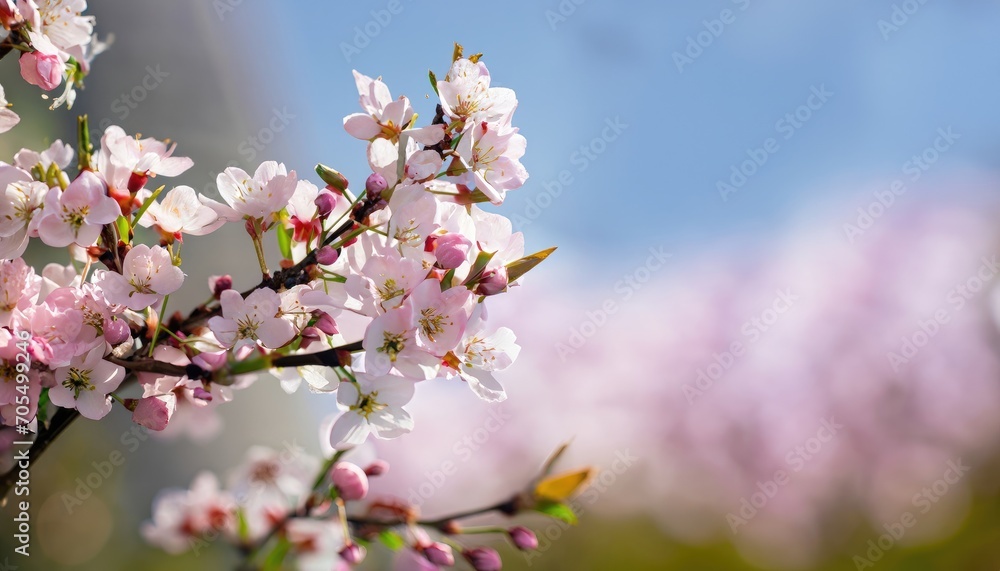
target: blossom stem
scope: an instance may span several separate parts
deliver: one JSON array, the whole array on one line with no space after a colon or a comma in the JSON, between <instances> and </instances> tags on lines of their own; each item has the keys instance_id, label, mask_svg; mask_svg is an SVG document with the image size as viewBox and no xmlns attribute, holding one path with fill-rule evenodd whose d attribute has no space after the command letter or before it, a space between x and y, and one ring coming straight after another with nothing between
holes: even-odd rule
<instances>
[{"instance_id":1,"label":"blossom stem","mask_svg":"<svg viewBox=\"0 0 1000 571\"><path fill-rule=\"evenodd\" d=\"M280 289L290 280L298 282L308 277L307 268L315 264L317 251L323 247L331 244L352 229L356 223L363 221L371 212L375 211L379 201L367 197L357 202L350 217L334 231L329 234L324 241L311 251L300 261L289 268L277 271L271 276L265 275L259 284L241 293L244 298L254 291L266 287L274 289ZM213 308L199 307L194 311L182 322L177 331L188 333L212 317L220 314L221 308L217 306Z\"/></svg>"},{"instance_id":2,"label":"blossom stem","mask_svg":"<svg viewBox=\"0 0 1000 571\"><path fill-rule=\"evenodd\" d=\"M161 330L166 308L169 300L169 294L164 296L163 302L162 302L156 325L152 334L148 354L151 358L157 343L160 330Z\"/></svg>"},{"instance_id":3,"label":"blossom stem","mask_svg":"<svg viewBox=\"0 0 1000 571\"><path fill-rule=\"evenodd\" d=\"M251 236L262 274L265 280L271 275L267 267L262 243L258 234L254 236Z\"/></svg>"}]
</instances>

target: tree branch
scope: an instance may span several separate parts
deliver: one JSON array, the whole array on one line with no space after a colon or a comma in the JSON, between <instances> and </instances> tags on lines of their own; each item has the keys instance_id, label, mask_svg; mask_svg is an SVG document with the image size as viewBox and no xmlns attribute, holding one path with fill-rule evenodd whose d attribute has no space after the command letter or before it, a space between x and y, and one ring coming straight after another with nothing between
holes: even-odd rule
<instances>
[{"instance_id":1,"label":"tree branch","mask_svg":"<svg viewBox=\"0 0 1000 571\"><path fill-rule=\"evenodd\" d=\"M316 263L317 252L320 248L330 245L347 233L375 210L379 200L373 200L366 197L356 204L350 218L334 231L318 246L312 250L300 261L291 267L273 272L271 276L262 280L258 285L240 293L244 298L252 292L265 287L277 290L308 282L310 278L308 268ZM221 314L221 307L217 306L211 309L202 305L197 308L183 321L177 326L176 331L183 333L190 333L198 326L206 322L212 317Z\"/></svg>"}]
</instances>

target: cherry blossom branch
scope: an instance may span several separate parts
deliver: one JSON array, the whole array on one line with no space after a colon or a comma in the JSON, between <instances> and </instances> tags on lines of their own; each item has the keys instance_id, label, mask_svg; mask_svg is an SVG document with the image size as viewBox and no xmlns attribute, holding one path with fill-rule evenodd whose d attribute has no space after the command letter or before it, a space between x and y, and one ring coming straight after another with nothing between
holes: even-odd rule
<instances>
[{"instance_id":1,"label":"cherry blossom branch","mask_svg":"<svg viewBox=\"0 0 1000 571\"><path fill-rule=\"evenodd\" d=\"M416 525L435 529L446 534L454 534L460 532L455 521L498 511L510 516L517 512L519 493L512 496L498 503L449 515L433 520L416 520L402 515L393 519L347 516L345 520L353 526L373 528L371 535L399 525ZM315 479L312 490L303 505L283 517L258 541L242 547L243 560L236 571L254 571L260 568L253 565L253 561L270 542L285 529L289 522L295 519L303 519L312 517L309 512L316 506L323 485L326 481L328 475L345 451L339 451L324 463Z\"/></svg>"},{"instance_id":2,"label":"cherry blossom branch","mask_svg":"<svg viewBox=\"0 0 1000 571\"><path fill-rule=\"evenodd\" d=\"M309 278L308 267L315 264L317 260L317 253L321 248L332 244L347 233L374 211L379 203L379 199L365 196L355 207L350 218L335 230L319 245L307 253L303 259L291 267L273 272L269 278L264 278L258 285L240 293L244 298L254 291L267 287L276 290L307 282ZM177 332L189 333L212 317L220 314L221 308L217 306L212 308L202 305L197 308L183 321L176 328Z\"/></svg>"},{"instance_id":3,"label":"cherry blossom branch","mask_svg":"<svg viewBox=\"0 0 1000 571\"><path fill-rule=\"evenodd\" d=\"M152 359L145 359L129 360L117 358L109 355L105 359L115 364L135 372L144 372L155 373L175 377L187 377L191 379L198 379L205 378L209 373L197 365L193 364L182 366Z\"/></svg>"}]
</instances>

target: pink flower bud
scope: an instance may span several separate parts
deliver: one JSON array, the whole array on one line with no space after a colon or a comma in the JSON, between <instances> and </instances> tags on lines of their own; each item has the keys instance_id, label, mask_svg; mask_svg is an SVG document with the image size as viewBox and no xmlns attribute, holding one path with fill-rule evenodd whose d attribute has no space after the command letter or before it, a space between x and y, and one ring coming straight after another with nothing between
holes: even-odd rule
<instances>
[{"instance_id":1,"label":"pink flower bud","mask_svg":"<svg viewBox=\"0 0 1000 571\"><path fill-rule=\"evenodd\" d=\"M500 266L497 268L485 271L479 281L476 291L477 294L488 296L495 295L506 290L508 283L508 275L506 266Z\"/></svg>"},{"instance_id":2,"label":"pink flower bud","mask_svg":"<svg viewBox=\"0 0 1000 571\"><path fill-rule=\"evenodd\" d=\"M351 565L355 565L360 563L364 560L366 553L365 548L355 543L350 543L340 550L339 555L344 561Z\"/></svg>"},{"instance_id":3,"label":"pink flower bud","mask_svg":"<svg viewBox=\"0 0 1000 571\"><path fill-rule=\"evenodd\" d=\"M155 431L161 431L166 428L172 413L172 408L165 400L158 397L146 397L138 400L133 410L132 419L135 423ZM131 399L124 401L128 404Z\"/></svg>"},{"instance_id":4,"label":"pink flower bud","mask_svg":"<svg viewBox=\"0 0 1000 571\"><path fill-rule=\"evenodd\" d=\"M56 54L46 54L36 51L23 53L19 60L21 74L24 80L47 91L54 89L60 85L65 67Z\"/></svg>"},{"instance_id":5,"label":"pink flower bud","mask_svg":"<svg viewBox=\"0 0 1000 571\"><path fill-rule=\"evenodd\" d=\"M445 269L453 269L458 267L466 261L472 248L472 243L466 236L456 233L449 233L438 237L435 243L435 255L439 266Z\"/></svg>"},{"instance_id":6,"label":"pink flower bud","mask_svg":"<svg viewBox=\"0 0 1000 571\"><path fill-rule=\"evenodd\" d=\"M318 251L317 249L316 258L317 262L321 265L330 265L336 262L339 257L339 252L329 245L321 247Z\"/></svg>"},{"instance_id":7,"label":"pink flower bud","mask_svg":"<svg viewBox=\"0 0 1000 571\"><path fill-rule=\"evenodd\" d=\"M131 336L131 332L129 326L124 320L118 319L107 319L104 323L104 334L106 341L112 345L117 345L124 342Z\"/></svg>"},{"instance_id":8,"label":"pink flower bud","mask_svg":"<svg viewBox=\"0 0 1000 571\"><path fill-rule=\"evenodd\" d=\"M383 176L377 173L372 173L366 180L365 187L370 197L375 197L388 188L387 182Z\"/></svg>"},{"instance_id":9,"label":"pink flower bud","mask_svg":"<svg viewBox=\"0 0 1000 571\"><path fill-rule=\"evenodd\" d=\"M331 479L338 490L342 498L346 501L354 501L363 499L367 494L369 485L367 476L363 470L355 464L348 462L339 462L331 469Z\"/></svg>"},{"instance_id":10,"label":"pink flower bud","mask_svg":"<svg viewBox=\"0 0 1000 571\"><path fill-rule=\"evenodd\" d=\"M326 218L333 210L337 204L337 200L333 193L326 190L321 190L314 201L317 208L317 215L321 218Z\"/></svg>"},{"instance_id":11,"label":"pink flower bud","mask_svg":"<svg viewBox=\"0 0 1000 571\"><path fill-rule=\"evenodd\" d=\"M463 555L465 558L476 571L500 571L502 568L502 561L497 551L494 549L483 547L463 551Z\"/></svg>"},{"instance_id":12,"label":"pink flower bud","mask_svg":"<svg viewBox=\"0 0 1000 571\"><path fill-rule=\"evenodd\" d=\"M364 471L370 477L379 476L386 473L389 469L389 464L386 460L377 459L367 466Z\"/></svg>"},{"instance_id":13,"label":"pink flower bud","mask_svg":"<svg viewBox=\"0 0 1000 571\"><path fill-rule=\"evenodd\" d=\"M233 286L233 281L230 275L222 275L220 276L210 276L208 280L208 284L212 292L215 299L220 299L222 292L232 288Z\"/></svg>"},{"instance_id":14,"label":"pink flower bud","mask_svg":"<svg viewBox=\"0 0 1000 571\"><path fill-rule=\"evenodd\" d=\"M454 555L450 546L440 542L436 542L427 546L423 549L423 553L427 560L436 565L444 567L452 567L455 563Z\"/></svg>"},{"instance_id":15,"label":"pink flower bud","mask_svg":"<svg viewBox=\"0 0 1000 571\"><path fill-rule=\"evenodd\" d=\"M522 526L516 526L508 529L508 534L513 544L519 549L525 551L530 551L538 548L538 540L534 532L527 528Z\"/></svg>"},{"instance_id":16,"label":"pink flower bud","mask_svg":"<svg viewBox=\"0 0 1000 571\"><path fill-rule=\"evenodd\" d=\"M319 316L314 325L320 331L327 335L334 335L338 333L338 329L334 320L328 313L322 312Z\"/></svg>"}]
</instances>

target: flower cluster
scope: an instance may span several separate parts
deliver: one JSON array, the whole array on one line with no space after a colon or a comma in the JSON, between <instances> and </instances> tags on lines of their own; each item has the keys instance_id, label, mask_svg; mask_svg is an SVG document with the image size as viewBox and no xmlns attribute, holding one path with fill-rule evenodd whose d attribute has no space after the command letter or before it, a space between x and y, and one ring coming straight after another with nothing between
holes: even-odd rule
<instances>
[{"instance_id":1,"label":"flower cluster","mask_svg":"<svg viewBox=\"0 0 1000 571\"><path fill-rule=\"evenodd\" d=\"M481 399L494 402L507 398L494 373L510 366L520 351L512 331L487 320L486 299L507 291L552 251L524 256L524 240L505 217L482 210L477 203L502 204L507 192L521 186L528 176L520 161L526 141L511 124L517 101L512 90L494 87L480 55L464 58L458 48L447 76L431 84L441 98L432 122L420 127L408 98L393 99L383 81L354 72L363 111L343 118L347 133L366 142L370 174L357 194L340 172L319 164L315 184L275 161L262 162L253 172L227 167L216 179L221 202L183 185L152 184L184 174L194 162L175 153L176 144L107 127L95 151L85 117L80 118L77 149L58 140L45 150L22 149L0 170L0 318L0 423L9 427L32 423L38 434L33 451L38 453L76 417L101 420L119 405L136 423L153 431L206 436L212 425L204 415L264 374L275 376L289 394L305 383L312 392L327 394L335 414L323 427L327 464L316 477L319 461L299 455L289 461L259 448L224 490L211 475L199 476L190 490L162 495L144 532L146 539L174 553L219 533L253 553L278 533L303 569L359 562L365 554L346 522L346 502L364 499L368 476L379 472L378 463L364 471L339 459L370 438L396 438L410 431L415 423L406 409L420 382L435 379L463 382ZM0 16L8 30L7 47L21 51L22 76L47 90L66 80L65 103L100 46L93 38L93 18L80 16L84 0L0 1ZM186 236L204 236L227 224L245 228L259 264L262 280L240 292L228 274L210 278L210 300L186 314L166 312L170 296L186 284L180 256ZM450 547L411 527L408 543L428 566L454 563ZM22 258L32 241L70 252L69 265L50 264L37 271ZM383 528L416 522L414 507L399 503L369 509L392 511ZM481 548L462 552L476 569L500 568L495 551ZM270 271L264 244L275 239L282 255L277 270ZM519 547L532 543L521 527L510 536ZM337 507L343 526L329 523Z\"/></svg>"},{"instance_id":2,"label":"flower cluster","mask_svg":"<svg viewBox=\"0 0 1000 571\"><path fill-rule=\"evenodd\" d=\"M414 507L396 500L369 500L366 508L359 508L369 497L369 479L384 474L390 466L380 459L368 463L364 468L353 462L331 458L320 471L321 486L313 486L314 474L321 463L292 444L282 451L257 446L249 450L243 463L232 471L224 486L212 472L200 472L187 489L164 490L156 499L153 519L144 523L141 531L148 541L171 554L203 549L213 538L231 543L255 556L278 532L281 557L293 560L296 569L307 571L345 570L365 560L368 548L377 540L396 550L394 568L401 571L426 571L455 566L457 559L463 559L476 571L501 570L502 560L494 548L463 545L458 536L491 533L505 536L512 546L523 551L538 550L538 538L524 526L464 527L449 517L435 521L419 521ZM517 496L507 503L512 507L524 499Z\"/></svg>"},{"instance_id":3,"label":"flower cluster","mask_svg":"<svg viewBox=\"0 0 1000 571\"><path fill-rule=\"evenodd\" d=\"M94 34L95 17L82 15L88 6L85 0L0 0L0 24L9 34L0 44L4 53L14 49L20 52L19 63L21 76L26 81L49 92L64 84L63 93L54 100L52 108L65 104L71 108L76 98L76 88L82 86L83 79L89 72L93 58L107 48L107 43L99 41ZM12 110L4 108L0 113L0 132L7 131L20 120ZM6 107L3 90L0 86L0 104Z\"/></svg>"}]
</instances>

